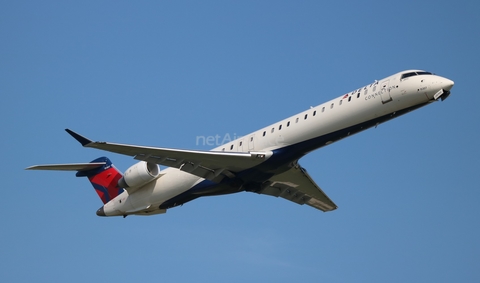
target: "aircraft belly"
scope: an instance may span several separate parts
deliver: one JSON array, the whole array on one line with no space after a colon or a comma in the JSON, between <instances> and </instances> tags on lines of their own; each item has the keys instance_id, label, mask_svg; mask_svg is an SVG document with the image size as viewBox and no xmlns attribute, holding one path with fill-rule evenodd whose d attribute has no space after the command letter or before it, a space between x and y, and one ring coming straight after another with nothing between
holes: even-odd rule
<instances>
[{"instance_id":1,"label":"aircraft belly","mask_svg":"<svg viewBox=\"0 0 480 283\"><path fill-rule=\"evenodd\" d=\"M189 189L197 182L202 178L180 170L175 168L168 168L166 174L159 179L154 192L153 196L156 202L162 202L175 196Z\"/></svg>"},{"instance_id":2,"label":"aircraft belly","mask_svg":"<svg viewBox=\"0 0 480 283\"><path fill-rule=\"evenodd\" d=\"M116 215L136 214L136 213L144 211L155 211L159 209L160 205L166 201L175 197L190 189L193 185L201 179L201 178L174 168L168 168L162 171L163 176L147 184L130 195L126 194L123 198L112 200L109 207L105 206L105 210L112 211L106 215L108 215L116 212Z\"/></svg>"}]
</instances>

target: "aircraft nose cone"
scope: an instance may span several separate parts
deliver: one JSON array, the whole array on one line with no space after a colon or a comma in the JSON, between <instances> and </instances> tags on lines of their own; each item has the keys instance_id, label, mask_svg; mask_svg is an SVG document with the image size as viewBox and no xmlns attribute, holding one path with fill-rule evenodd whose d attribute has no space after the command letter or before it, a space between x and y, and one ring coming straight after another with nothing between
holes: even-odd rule
<instances>
[{"instance_id":1,"label":"aircraft nose cone","mask_svg":"<svg viewBox=\"0 0 480 283\"><path fill-rule=\"evenodd\" d=\"M447 79L445 79L444 84L444 85L443 89L447 91L450 91L454 85L454 81Z\"/></svg>"},{"instance_id":2,"label":"aircraft nose cone","mask_svg":"<svg viewBox=\"0 0 480 283\"><path fill-rule=\"evenodd\" d=\"M97 210L96 215L99 216L106 216L105 211L104 213L104 208L103 206Z\"/></svg>"}]
</instances>

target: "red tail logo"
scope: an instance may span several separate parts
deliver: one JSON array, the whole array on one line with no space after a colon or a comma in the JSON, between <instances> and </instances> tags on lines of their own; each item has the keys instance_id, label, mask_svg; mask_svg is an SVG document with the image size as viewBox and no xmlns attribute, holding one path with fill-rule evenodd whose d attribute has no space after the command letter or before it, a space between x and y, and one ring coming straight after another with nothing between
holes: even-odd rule
<instances>
[{"instance_id":1,"label":"red tail logo","mask_svg":"<svg viewBox=\"0 0 480 283\"><path fill-rule=\"evenodd\" d=\"M102 167L87 171L81 171L76 174L77 177L81 177L86 176L92 184L94 188L104 204L110 201L123 192L123 188L118 187L118 182L122 175L113 165L109 159L105 157L101 157L92 161L93 162L107 162Z\"/></svg>"}]
</instances>

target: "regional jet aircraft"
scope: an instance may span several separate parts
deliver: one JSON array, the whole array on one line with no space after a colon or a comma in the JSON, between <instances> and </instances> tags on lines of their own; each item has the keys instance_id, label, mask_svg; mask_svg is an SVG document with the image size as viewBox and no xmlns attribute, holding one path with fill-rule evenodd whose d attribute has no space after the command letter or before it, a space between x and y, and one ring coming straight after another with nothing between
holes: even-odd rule
<instances>
[{"instance_id":1,"label":"regional jet aircraft","mask_svg":"<svg viewBox=\"0 0 480 283\"><path fill-rule=\"evenodd\" d=\"M131 156L140 161L122 173L116 169L108 158L102 157L87 163L40 165L32 166L26 169L43 170L66 170L77 171L76 176L88 178L104 204L97 212L98 216L152 215L166 212L166 210L200 197L227 194L245 191L279 197L301 205L306 204L325 212L336 209L337 205L327 196L298 163L299 159L310 152L429 104L435 101L447 99L454 82L446 78L421 70L407 70L366 85L320 105L316 106L208 151L173 149L122 144L91 140L71 130L65 130L83 146ZM167 167L161 171L159 165Z\"/></svg>"}]
</instances>

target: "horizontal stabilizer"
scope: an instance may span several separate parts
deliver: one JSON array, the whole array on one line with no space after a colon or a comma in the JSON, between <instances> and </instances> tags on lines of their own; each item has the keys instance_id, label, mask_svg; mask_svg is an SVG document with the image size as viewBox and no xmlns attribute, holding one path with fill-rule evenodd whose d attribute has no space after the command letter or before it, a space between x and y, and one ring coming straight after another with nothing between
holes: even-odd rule
<instances>
[{"instance_id":1,"label":"horizontal stabilizer","mask_svg":"<svg viewBox=\"0 0 480 283\"><path fill-rule=\"evenodd\" d=\"M72 171L86 171L98 168L106 164L106 162L97 162L95 163L81 163L61 164L57 164L37 165L31 166L25 169L28 170L51 170Z\"/></svg>"}]
</instances>

